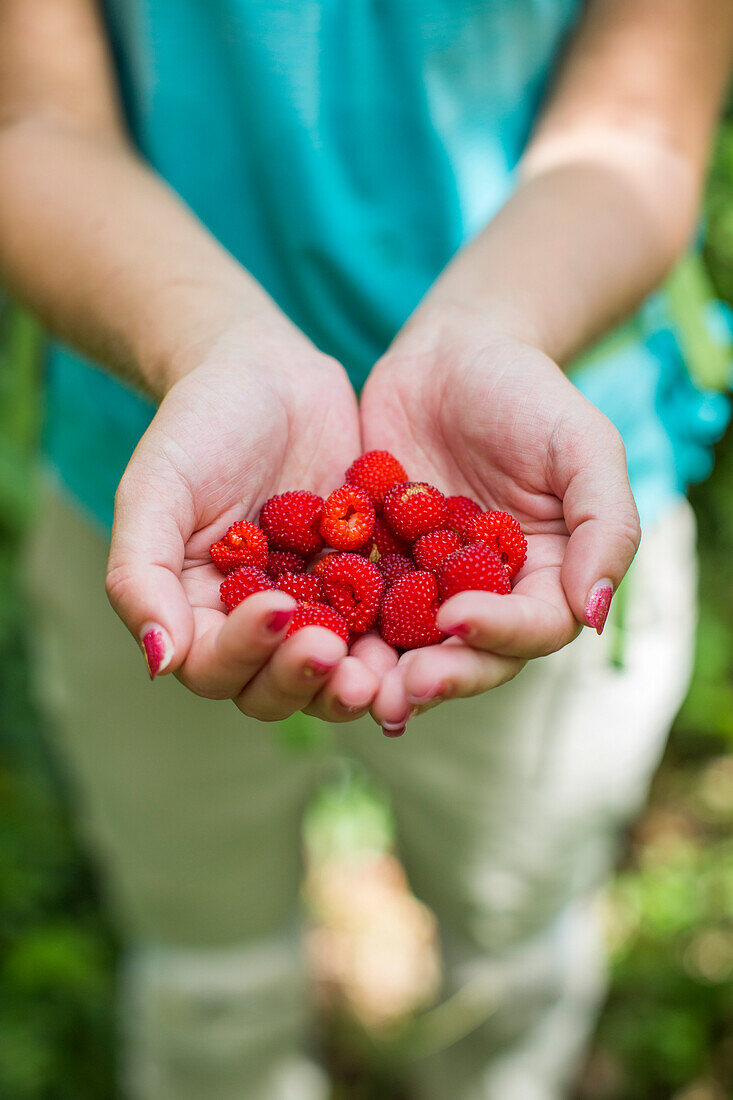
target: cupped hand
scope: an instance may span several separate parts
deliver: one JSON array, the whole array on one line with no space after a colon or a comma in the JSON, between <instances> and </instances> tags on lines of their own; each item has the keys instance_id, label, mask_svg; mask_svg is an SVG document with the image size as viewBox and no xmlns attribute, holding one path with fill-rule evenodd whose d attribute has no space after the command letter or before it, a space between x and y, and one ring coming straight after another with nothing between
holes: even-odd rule
<instances>
[{"instance_id":1,"label":"cupped hand","mask_svg":"<svg viewBox=\"0 0 733 1100\"><path fill-rule=\"evenodd\" d=\"M554 652L570 642L585 623L601 631L611 597L633 559L640 537L638 516L627 478L625 451L617 431L602 413L587 401L550 359L533 347L496 332L469 314L444 314L404 332L372 372L362 397L362 429L365 449L384 448L395 453L412 479L431 482L447 493L472 496L483 507L511 512L520 522L528 543L527 559L509 596L465 591L444 602L437 623L451 637L442 644L406 653L400 659L375 637L364 639L354 651L381 674L381 685L371 713L387 732L400 731L411 713L449 698L479 694L513 678L527 660Z\"/></svg>"},{"instance_id":2,"label":"cupped hand","mask_svg":"<svg viewBox=\"0 0 733 1100\"><path fill-rule=\"evenodd\" d=\"M298 334L256 337L234 330L223 333L201 363L170 389L131 459L117 493L107 584L110 601L145 651L151 674L173 671L191 691L210 698L231 698L244 713L265 721L282 719L301 709L332 721L352 719L367 710L378 690L378 676L359 660L346 654L345 643L330 631L310 626L285 640L295 601L283 592L265 592L252 596L227 616L219 599L221 576L209 560L209 547L236 519L256 519L263 502L275 493L304 487L324 495L341 483L344 470L361 450L358 411L354 392L341 366L321 355Z\"/></svg>"}]
</instances>

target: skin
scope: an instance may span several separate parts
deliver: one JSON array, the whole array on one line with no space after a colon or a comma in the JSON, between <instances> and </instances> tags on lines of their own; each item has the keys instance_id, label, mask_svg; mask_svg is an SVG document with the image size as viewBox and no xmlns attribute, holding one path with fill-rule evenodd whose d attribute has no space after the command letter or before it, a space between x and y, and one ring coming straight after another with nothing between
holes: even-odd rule
<instances>
[{"instance_id":1,"label":"skin","mask_svg":"<svg viewBox=\"0 0 733 1100\"><path fill-rule=\"evenodd\" d=\"M231 698L244 713L265 721L280 719L307 706L318 716L338 721L366 711L379 685L373 672L352 658L346 659L346 644L329 631L312 626L284 642L288 622L273 632L268 624L275 611L295 609L295 601L284 593L266 592L249 599L227 617L217 596L221 577L209 559L209 545L242 515L242 500L248 515L255 519L268 496L304 484L326 494L341 475L345 445L354 458L360 449L358 414L352 390L339 365L327 360L293 332L289 344L279 334L275 346L246 339L236 331L214 345L202 362L169 390L152 425L139 444L118 491L107 584L110 601L139 638L151 623L162 625L173 646L176 674L191 691L212 698ZM289 366L274 374L264 369L273 357L282 357Z\"/></svg>"},{"instance_id":2,"label":"skin","mask_svg":"<svg viewBox=\"0 0 733 1100\"><path fill-rule=\"evenodd\" d=\"M167 668L198 694L232 698L245 713L269 721L301 709L331 720L349 720L370 708L377 721L399 730L414 709L490 689L515 675L527 659L561 648L587 620L587 599L599 582L616 587L633 558L640 534L620 440L612 425L563 377L562 365L639 302L669 269L693 231L708 145L733 55L733 14L728 0L592 0L522 161L516 193L482 233L454 259L371 374L359 409L343 369L314 348L133 151L123 128L105 37L91 0L4 0L0 7L0 269L7 284L59 335L161 400L153 424L137 448L118 491L107 584L112 605L137 639L153 625L165 636L171 657ZM528 534L529 556L511 599L457 595L440 610L440 624L462 635L401 659L375 636L363 639L349 656L331 633L312 627L287 641L266 626L273 612L294 606L285 594L259 593L227 618L218 608L216 571L206 561L206 548L235 518L254 517L267 495L297 486L327 492L362 448L388 447L421 478L516 514Z\"/></svg>"}]
</instances>

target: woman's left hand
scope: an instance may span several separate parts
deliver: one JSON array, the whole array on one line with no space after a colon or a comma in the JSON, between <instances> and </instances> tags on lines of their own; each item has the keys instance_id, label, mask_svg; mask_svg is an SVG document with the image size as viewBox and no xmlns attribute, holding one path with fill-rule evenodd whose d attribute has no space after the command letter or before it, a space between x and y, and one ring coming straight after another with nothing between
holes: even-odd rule
<instances>
[{"instance_id":1,"label":"woman's left hand","mask_svg":"<svg viewBox=\"0 0 733 1100\"><path fill-rule=\"evenodd\" d=\"M439 610L438 625L452 637L441 644L406 653L401 658L373 635L360 640L355 649L382 676L382 685L371 710L375 718L391 734L401 730L412 713L446 699L482 693L514 677L528 659L555 652L573 639L585 623L601 631L610 599L634 557L640 538L638 515L628 481L624 446L616 429L542 352L492 329L473 312L443 307L428 321L407 328L373 370L362 396L362 426L365 449L387 448L401 460L411 479L431 482L446 493L471 495L482 507L510 512L519 520L529 543L526 563L515 581L511 598L489 593L463 592L451 598Z\"/></svg>"}]
</instances>

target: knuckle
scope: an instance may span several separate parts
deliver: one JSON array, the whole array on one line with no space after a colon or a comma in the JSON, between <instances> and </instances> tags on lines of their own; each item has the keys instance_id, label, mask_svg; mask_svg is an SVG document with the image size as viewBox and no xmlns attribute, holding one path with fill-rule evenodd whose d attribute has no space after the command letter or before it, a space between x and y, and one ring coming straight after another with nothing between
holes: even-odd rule
<instances>
[{"instance_id":1,"label":"knuckle","mask_svg":"<svg viewBox=\"0 0 733 1100\"><path fill-rule=\"evenodd\" d=\"M624 557L628 557L629 561L634 557L641 541L641 527L639 514L632 494L629 488L626 498L618 504L615 510L614 525L614 533L619 545L620 550Z\"/></svg>"},{"instance_id":2,"label":"knuckle","mask_svg":"<svg viewBox=\"0 0 733 1100\"><path fill-rule=\"evenodd\" d=\"M622 467L625 471L627 463L627 454L625 445L621 435L613 423L602 413L594 408L596 416L591 437L593 448L599 461Z\"/></svg>"},{"instance_id":3,"label":"knuckle","mask_svg":"<svg viewBox=\"0 0 733 1100\"><path fill-rule=\"evenodd\" d=\"M131 480L129 472L125 472L117 486L114 496L114 507L115 515L119 511L124 509L126 502L130 497L130 482Z\"/></svg>"},{"instance_id":4,"label":"knuckle","mask_svg":"<svg viewBox=\"0 0 733 1100\"><path fill-rule=\"evenodd\" d=\"M116 565L108 568L105 580L105 590L109 601L115 610L119 610L127 605L134 592L134 576L126 565Z\"/></svg>"},{"instance_id":5,"label":"knuckle","mask_svg":"<svg viewBox=\"0 0 733 1100\"><path fill-rule=\"evenodd\" d=\"M635 510L626 517L621 517L617 533L622 552L624 559L628 559L629 564L633 559L639 547L641 539L641 530L638 515Z\"/></svg>"}]
</instances>

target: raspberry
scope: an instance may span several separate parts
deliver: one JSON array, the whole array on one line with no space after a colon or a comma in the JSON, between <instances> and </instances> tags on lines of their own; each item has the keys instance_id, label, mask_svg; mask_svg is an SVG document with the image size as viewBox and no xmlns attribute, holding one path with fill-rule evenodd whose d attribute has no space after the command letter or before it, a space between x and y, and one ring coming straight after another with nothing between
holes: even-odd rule
<instances>
[{"instance_id":1,"label":"raspberry","mask_svg":"<svg viewBox=\"0 0 733 1100\"><path fill-rule=\"evenodd\" d=\"M321 582L317 576L310 574L283 573L277 579L276 586L279 590L287 593L298 601L319 602L323 601L323 592Z\"/></svg>"},{"instance_id":2,"label":"raspberry","mask_svg":"<svg viewBox=\"0 0 733 1100\"><path fill-rule=\"evenodd\" d=\"M405 556L409 556L411 552L410 544L397 536L380 516L376 516L374 531L374 542L378 555L384 555L396 553Z\"/></svg>"},{"instance_id":3,"label":"raspberry","mask_svg":"<svg viewBox=\"0 0 733 1100\"><path fill-rule=\"evenodd\" d=\"M451 496L446 498L449 510L448 527L456 531L464 541L468 541L468 529L472 519L481 514L482 510L479 504L465 496Z\"/></svg>"},{"instance_id":4,"label":"raspberry","mask_svg":"<svg viewBox=\"0 0 733 1100\"><path fill-rule=\"evenodd\" d=\"M241 566L226 576L219 589L221 599L229 613L245 599L256 592L273 589L274 585L270 578L262 571L252 566Z\"/></svg>"},{"instance_id":5,"label":"raspberry","mask_svg":"<svg viewBox=\"0 0 733 1100\"><path fill-rule=\"evenodd\" d=\"M269 554L266 566L265 571L271 579L276 580L283 573L303 573L305 570L306 563L303 557L290 551L272 550Z\"/></svg>"},{"instance_id":6,"label":"raspberry","mask_svg":"<svg viewBox=\"0 0 733 1100\"><path fill-rule=\"evenodd\" d=\"M323 603L308 603L298 606L293 614L286 637L290 636L307 626L319 626L330 630L339 636L348 644L350 635L348 625L343 617L334 609Z\"/></svg>"},{"instance_id":7,"label":"raspberry","mask_svg":"<svg viewBox=\"0 0 733 1100\"><path fill-rule=\"evenodd\" d=\"M412 560L401 554L387 554L380 557L376 564L384 579L386 587L389 587L406 574L415 571L415 566Z\"/></svg>"},{"instance_id":8,"label":"raspberry","mask_svg":"<svg viewBox=\"0 0 733 1100\"><path fill-rule=\"evenodd\" d=\"M524 564L527 552L527 543L517 520L509 514L501 511L486 511L476 518L470 523L468 537L470 543L479 543L487 546L498 554L511 577L517 574Z\"/></svg>"},{"instance_id":9,"label":"raspberry","mask_svg":"<svg viewBox=\"0 0 733 1100\"><path fill-rule=\"evenodd\" d=\"M376 565L358 555L346 553L335 555L329 559L323 574L323 588L325 599L343 615L352 631L361 633L369 629L376 620L382 595L384 591L384 581L380 572Z\"/></svg>"},{"instance_id":10,"label":"raspberry","mask_svg":"<svg viewBox=\"0 0 733 1100\"><path fill-rule=\"evenodd\" d=\"M382 637L391 645L404 650L435 644L446 636L436 626L436 615L440 605L437 581L432 573L416 571L403 576L390 587L383 598L380 614L380 625Z\"/></svg>"},{"instance_id":11,"label":"raspberry","mask_svg":"<svg viewBox=\"0 0 733 1100\"><path fill-rule=\"evenodd\" d=\"M345 481L349 484L357 486L365 491L375 506L381 507L387 491L397 485L407 481L407 474L397 459L387 451L376 450L365 453L350 466L345 475Z\"/></svg>"},{"instance_id":12,"label":"raspberry","mask_svg":"<svg viewBox=\"0 0 733 1100\"><path fill-rule=\"evenodd\" d=\"M413 555L419 569L430 571L434 572L445 558L451 553L463 545L460 535L453 530L440 530L421 536L413 546Z\"/></svg>"},{"instance_id":13,"label":"raspberry","mask_svg":"<svg viewBox=\"0 0 733 1100\"><path fill-rule=\"evenodd\" d=\"M438 489L425 483L404 483L392 489L386 494L384 502L384 518L395 533L401 538L413 541L420 536L443 527L447 521L449 513L446 499Z\"/></svg>"},{"instance_id":14,"label":"raspberry","mask_svg":"<svg viewBox=\"0 0 733 1100\"><path fill-rule=\"evenodd\" d=\"M323 501L318 495L302 490L282 493L271 498L263 505L260 515L260 525L265 533L272 549L294 552L306 556L316 553L321 547L320 523L323 509Z\"/></svg>"},{"instance_id":15,"label":"raspberry","mask_svg":"<svg viewBox=\"0 0 733 1100\"><path fill-rule=\"evenodd\" d=\"M325 541L335 549L351 551L363 546L371 537L374 529L375 513L371 499L363 489L350 485L345 485L330 494L324 504L320 530Z\"/></svg>"},{"instance_id":16,"label":"raspberry","mask_svg":"<svg viewBox=\"0 0 733 1100\"><path fill-rule=\"evenodd\" d=\"M241 521L230 526L223 538L210 547L211 558L219 571L226 574L243 565L249 565L264 569L268 558L268 548L266 536L260 528L248 521Z\"/></svg>"},{"instance_id":17,"label":"raspberry","mask_svg":"<svg viewBox=\"0 0 733 1100\"><path fill-rule=\"evenodd\" d=\"M370 537L364 545L352 551L360 556L376 563L379 560L380 554L376 546L376 543L373 537Z\"/></svg>"},{"instance_id":18,"label":"raspberry","mask_svg":"<svg viewBox=\"0 0 733 1100\"><path fill-rule=\"evenodd\" d=\"M337 552L333 551L324 555L324 556L318 559L312 567L311 572L313 574L320 579L322 579L325 569L329 560L337 556Z\"/></svg>"},{"instance_id":19,"label":"raspberry","mask_svg":"<svg viewBox=\"0 0 733 1100\"><path fill-rule=\"evenodd\" d=\"M508 573L500 557L486 546L476 543L455 551L446 558L438 568L437 575L441 598L445 601L457 593L465 590L486 591L503 594L509 593L511 589Z\"/></svg>"}]
</instances>

